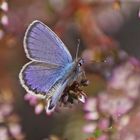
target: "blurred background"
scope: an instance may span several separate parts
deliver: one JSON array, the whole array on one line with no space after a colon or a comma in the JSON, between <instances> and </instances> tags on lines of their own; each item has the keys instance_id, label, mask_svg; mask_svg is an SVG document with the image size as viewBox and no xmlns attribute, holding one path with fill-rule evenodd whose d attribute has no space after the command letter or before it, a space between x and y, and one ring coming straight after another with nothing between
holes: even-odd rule
<instances>
[{"instance_id":1,"label":"blurred background","mask_svg":"<svg viewBox=\"0 0 140 140\"><path fill-rule=\"evenodd\" d=\"M8 0L0 0L0 140L140 140L140 61L140 11L139 13L140 4L139 0L16 0L12 1ZM30 23L36 19L40 20L50 27L64 42L73 56L75 56L76 47L78 43L78 39L80 39L80 52L79 56L83 57L85 61L85 69L87 78L90 82L89 86L83 88L87 96L86 104L69 104L66 106L59 107L53 115L47 117L44 107L45 106L44 101L28 94L20 85L18 76L19 72L23 65L29 61L26 57L23 47L23 39L25 31Z\"/></svg>"}]
</instances>

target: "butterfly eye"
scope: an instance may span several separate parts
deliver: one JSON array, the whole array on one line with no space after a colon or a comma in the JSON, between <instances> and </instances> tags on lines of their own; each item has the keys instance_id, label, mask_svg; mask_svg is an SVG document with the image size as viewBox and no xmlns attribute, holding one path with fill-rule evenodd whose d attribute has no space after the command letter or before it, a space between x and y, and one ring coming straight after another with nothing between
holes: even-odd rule
<instances>
[{"instance_id":1,"label":"butterfly eye","mask_svg":"<svg viewBox=\"0 0 140 140\"><path fill-rule=\"evenodd\" d=\"M82 66L82 63L79 62L78 65L79 67Z\"/></svg>"},{"instance_id":2,"label":"butterfly eye","mask_svg":"<svg viewBox=\"0 0 140 140\"><path fill-rule=\"evenodd\" d=\"M78 65L78 66L82 66L84 62L84 60L82 59L80 59Z\"/></svg>"}]
</instances>

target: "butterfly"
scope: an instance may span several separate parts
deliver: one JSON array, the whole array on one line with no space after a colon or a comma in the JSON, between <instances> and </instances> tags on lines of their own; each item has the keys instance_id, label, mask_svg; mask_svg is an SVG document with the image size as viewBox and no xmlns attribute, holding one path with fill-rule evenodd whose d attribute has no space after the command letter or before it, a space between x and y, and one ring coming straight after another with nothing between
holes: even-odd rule
<instances>
[{"instance_id":1,"label":"butterfly","mask_svg":"<svg viewBox=\"0 0 140 140\"><path fill-rule=\"evenodd\" d=\"M60 39L50 28L40 21L36 20L35 19L28 27L25 33L24 40L24 48L27 58L31 60L31 61L25 64L22 68L19 74L20 83L27 92L34 95L38 95L47 100L47 104L46 109L47 113L53 112L55 108L63 93L63 92L67 86L71 85L74 81L76 81L83 75L84 71L82 67L83 63L83 59L81 58L73 60L72 57L70 53L64 44Z\"/></svg>"}]
</instances>

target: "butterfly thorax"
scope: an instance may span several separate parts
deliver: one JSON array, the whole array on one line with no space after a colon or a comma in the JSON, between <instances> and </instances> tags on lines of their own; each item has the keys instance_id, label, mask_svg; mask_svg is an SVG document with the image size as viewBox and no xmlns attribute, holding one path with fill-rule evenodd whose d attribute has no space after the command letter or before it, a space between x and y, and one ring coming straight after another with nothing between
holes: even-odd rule
<instances>
[{"instance_id":1,"label":"butterfly thorax","mask_svg":"<svg viewBox=\"0 0 140 140\"><path fill-rule=\"evenodd\" d=\"M78 58L80 59L76 60L69 64L67 64L62 72L61 74L60 72L60 81L64 82L68 79L71 79L69 80L70 82L73 78L73 81L75 79L76 81L76 77L80 72L81 74L82 68L81 67L83 64L83 59L82 58Z\"/></svg>"}]
</instances>

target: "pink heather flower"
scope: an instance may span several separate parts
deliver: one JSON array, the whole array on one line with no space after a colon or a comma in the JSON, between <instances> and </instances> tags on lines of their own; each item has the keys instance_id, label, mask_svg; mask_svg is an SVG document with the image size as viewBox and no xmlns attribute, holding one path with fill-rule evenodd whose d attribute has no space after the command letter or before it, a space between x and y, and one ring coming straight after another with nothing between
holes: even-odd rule
<instances>
[{"instance_id":1,"label":"pink heather flower","mask_svg":"<svg viewBox=\"0 0 140 140\"><path fill-rule=\"evenodd\" d=\"M101 136L96 139L98 140L109 140L108 136L106 135L101 135Z\"/></svg>"},{"instance_id":2,"label":"pink heather flower","mask_svg":"<svg viewBox=\"0 0 140 140\"><path fill-rule=\"evenodd\" d=\"M103 130L107 130L109 126L109 120L107 119L103 119L99 121L98 125L99 129Z\"/></svg>"},{"instance_id":3,"label":"pink heather flower","mask_svg":"<svg viewBox=\"0 0 140 140\"><path fill-rule=\"evenodd\" d=\"M2 104L0 108L2 115L4 115L5 116L10 114L13 110L13 106L10 104L3 104L3 106Z\"/></svg>"},{"instance_id":4,"label":"pink heather flower","mask_svg":"<svg viewBox=\"0 0 140 140\"><path fill-rule=\"evenodd\" d=\"M112 88L116 89L120 89L126 87L126 82L128 77L132 72L133 67L132 64L128 63L124 64L126 65L120 66L114 70L112 79L110 80L109 84Z\"/></svg>"},{"instance_id":5,"label":"pink heather flower","mask_svg":"<svg viewBox=\"0 0 140 140\"><path fill-rule=\"evenodd\" d=\"M89 98L86 102L84 106L84 110L87 111L92 111L90 112L95 111L96 111L97 100L94 98Z\"/></svg>"},{"instance_id":6,"label":"pink heather flower","mask_svg":"<svg viewBox=\"0 0 140 140\"><path fill-rule=\"evenodd\" d=\"M137 66L139 67L140 65L140 61L134 57L130 57L129 59L130 63L134 65L134 67L138 67Z\"/></svg>"},{"instance_id":7,"label":"pink heather flower","mask_svg":"<svg viewBox=\"0 0 140 140\"><path fill-rule=\"evenodd\" d=\"M139 95L140 81L140 74L134 74L130 76L126 82L127 87L125 89L126 92L124 93L128 94L126 95L133 99L137 99Z\"/></svg>"},{"instance_id":8,"label":"pink heather flower","mask_svg":"<svg viewBox=\"0 0 140 140\"><path fill-rule=\"evenodd\" d=\"M138 106L137 110L138 109L137 111L131 114L131 117L129 113L124 119L119 122L119 131L116 132L117 135L119 135L119 139L117 140L130 140L128 139L132 140L130 139L135 140L139 140L140 136L140 128L139 130L140 122L140 109ZM121 124L122 123L124 124Z\"/></svg>"},{"instance_id":9,"label":"pink heather flower","mask_svg":"<svg viewBox=\"0 0 140 140\"><path fill-rule=\"evenodd\" d=\"M30 99L31 95L28 93L24 95L24 100L28 101Z\"/></svg>"},{"instance_id":10,"label":"pink heather flower","mask_svg":"<svg viewBox=\"0 0 140 140\"><path fill-rule=\"evenodd\" d=\"M36 97L32 97L29 102L31 106L33 106L37 104L37 98Z\"/></svg>"},{"instance_id":11,"label":"pink heather flower","mask_svg":"<svg viewBox=\"0 0 140 140\"><path fill-rule=\"evenodd\" d=\"M8 16L7 15L3 15L1 18L1 23L4 25L8 25L9 19L8 21Z\"/></svg>"},{"instance_id":12,"label":"pink heather flower","mask_svg":"<svg viewBox=\"0 0 140 140\"><path fill-rule=\"evenodd\" d=\"M9 126L10 134L11 132L12 136L16 138L17 136L21 134L21 126L20 125L16 123L15 125L15 123L11 123Z\"/></svg>"},{"instance_id":13,"label":"pink heather flower","mask_svg":"<svg viewBox=\"0 0 140 140\"><path fill-rule=\"evenodd\" d=\"M90 112L86 113L85 118L85 119L90 120L97 120L99 117L99 115L97 111L93 111L95 112Z\"/></svg>"},{"instance_id":14,"label":"pink heather flower","mask_svg":"<svg viewBox=\"0 0 140 140\"><path fill-rule=\"evenodd\" d=\"M35 108L35 114L39 114L43 111L44 107L42 103L40 103L36 105Z\"/></svg>"},{"instance_id":15,"label":"pink heather flower","mask_svg":"<svg viewBox=\"0 0 140 140\"><path fill-rule=\"evenodd\" d=\"M126 126L126 124L127 126L130 121L130 116L126 115L124 115L124 116L120 118L118 125L118 130L120 130Z\"/></svg>"},{"instance_id":16,"label":"pink heather flower","mask_svg":"<svg viewBox=\"0 0 140 140\"><path fill-rule=\"evenodd\" d=\"M83 129L84 132L87 133L93 133L95 130L97 126L96 123L89 123L91 124L86 124Z\"/></svg>"},{"instance_id":17,"label":"pink heather flower","mask_svg":"<svg viewBox=\"0 0 140 140\"><path fill-rule=\"evenodd\" d=\"M138 16L140 19L140 8L138 11Z\"/></svg>"},{"instance_id":18,"label":"pink heather flower","mask_svg":"<svg viewBox=\"0 0 140 140\"><path fill-rule=\"evenodd\" d=\"M0 129L0 139L3 140L8 140L9 139L8 132L6 127L1 126Z\"/></svg>"},{"instance_id":19,"label":"pink heather flower","mask_svg":"<svg viewBox=\"0 0 140 140\"><path fill-rule=\"evenodd\" d=\"M114 101L114 111L112 108L112 113L110 110L110 114L111 113L115 115L120 116L128 112L133 106L133 101L129 99L124 97L125 98L122 97L117 99Z\"/></svg>"},{"instance_id":20,"label":"pink heather flower","mask_svg":"<svg viewBox=\"0 0 140 140\"><path fill-rule=\"evenodd\" d=\"M122 135L123 140L137 140L135 135L130 133L127 134L126 133L123 137Z\"/></svg>"},{"instance_id":21,"label":"pink heather flower","mask_svg":"<svg viewBox=\"0 0 140 140\"><path fill-rule=\"evenodd\" d=\"M29 101L30 105L34 106L35 105L37 104L38 97L35 96L28 93L24 96L25 101L26 100Z\"/></svg>"},{"instance_id":22,"label":"pink heather flower","mask_svg":"<svg viewBox=\"0 0 140 140\"><path fill-rule=\"evenodd\" d=\"M111 115L114 116L119 117L124 114L128 111L133 107L133 101L130 99L126 97L120 96L122 97L116 96L111 96L110 94L110 96L106 94L101 94L99 97L100 102L99 105L99 109L103 112L107 112Z\"/></svg>"},{"instance_id":23,"label":"pink heather flower","mask_svg":"<svg viewBox=\"0 0 140 140\"><path fill-rule=\"evenodd\" d=\"M8 11L8 3L5 1L3 1L1 5L2 6L0 6L3 11Z\"/></svg>"}]
</instances>

